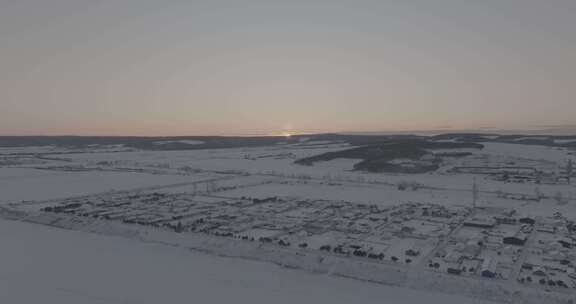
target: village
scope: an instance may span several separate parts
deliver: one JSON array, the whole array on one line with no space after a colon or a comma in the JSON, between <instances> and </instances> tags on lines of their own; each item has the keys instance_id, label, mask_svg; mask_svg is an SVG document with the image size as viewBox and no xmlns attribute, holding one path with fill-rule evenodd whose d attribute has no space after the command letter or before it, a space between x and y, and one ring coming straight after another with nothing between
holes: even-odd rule
<instances>
[{"instance_id":1,"label":"village","mask_svg":"<svg viewBox=\"0 0 576 304\"><path fill-rule=\"evenodd\" d=\"M219 238L228 238L276 248L283 251L311 252L398 267L481 280L506 281L548 290L566 291L576 288L576 266L572 262L576 256L576 226L561 214L533 217L525 216L512 209L493 207L478 207L472 206L448 207L427 203L415 203L386 206L352 203L344 201L312 200L278 197L258 198L242 197L234 199L209 195L147 191L127 193L113 193L62 200L43 208L44 212L138 225L180 233L196 233Z\"/></svg>"},{"instance_id":2,"label":"village","mask_svg":"<svg viewBox=\"0 0 576 304\"><path fill-rule=\"evenodd\" d=\"M505 183L530 183L540 185L569 185L574 174L574 165L571 159L567 160L566 163L541 160L537 160L507 157L493 157L478 156L458 162L447 169L448 172L462 174L466 173L473 174L485 175L493 180Z\"/></svg>"},{"instance_id":3,"label":"village","mask_svg":"<svg viewBox=\"0 0 576 304\"><path fill-rule=\"evenodd\" d=\"M440 239L449 234L467 214L468 210L449 210L444 207L427 204L414 204L386 207L345 202L287 199L277 197L228 199L206 196L196 196L185 193L170 193L152 192L135 194L112 194L80 199L67 199L54 206L44 207L42 211L108 220L172 230L178 233L198 233L276 245L285 248L322 251L331 254L370 259L376 261L403 264L415 263L438 244Z\"/></svg>"}]
</instances>

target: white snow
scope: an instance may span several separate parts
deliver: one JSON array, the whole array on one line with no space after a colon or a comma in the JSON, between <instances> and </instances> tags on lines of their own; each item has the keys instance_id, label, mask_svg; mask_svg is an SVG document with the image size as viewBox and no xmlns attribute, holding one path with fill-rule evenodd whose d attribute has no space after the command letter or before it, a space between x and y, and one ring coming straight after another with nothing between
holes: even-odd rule
<instances>
[{"instance_id":1,"label":"white snow","mask_svg":"<svg viewBox=\"0 0 576 304\"><path fill-rule=\"evenodd\" d=\"M558 168L565 165L567 159L576 159L568 149L529 145L486 143L483 150L470 149L450 150L445 152L465 151L472 152L472 156L445 160L439 172L423 174L369 174L351 170L359 160L340 159L304 166L293 163L296 159L349 148L339 143L305 143L279 146L209 150L58 154L54 158L67 158L69 162L31 156L14 158L28 161L0 167L0 204L24 200L46 200L118 190L148 189L159 186L172 185L166 192L206 191L211 197L201 198L208 200L243 196L264 198L274 196L296 197L311 200L345 201L383 205L395 205L406 202L429 202L444 205L471 205L472 179L476 177L480 190L479 206L509 207L527 215L549 215L558 211L569 217L576 217L576 189L573 184L563 184L505 183L480 175L450 173L453 166L526 165L541 169L545 167ZM44 303L178 303L184 301L204 303L234 302L239 303L355 303L479 303L464 299L380 286L321 275L312 275L303 271L283 270L273 265L214 257L165 246L142 243L131 240L60 230L24 223L0 221L0 303L37 303L41 297ZM498 190L515 195L540 193L549 197L538 202L498 195ZM97 171L62 171L33 169L32 166L67 166L75 168L89 167ZM275 231L260 229L249 232L256 237L274 235ZM398 190L397 183L421 184L419 189ZM322 245L324 239L340 236L327 234L310 242L311 247ZM551 198L556 193L561 193L569 201L560 205ZM227 177L225 179L193 186L191 182L211 180L215 177ZM38 147L17 150L23 153L38 151ZM301 216L302 209L291 211L295 216ZM139 170L149 173L126 172L122 171ZM459 284L449 284L457 292ZM0 149L0 153L13 151Z\"/></svg>"},{"instance_id":2,"label":"white snow","mask_svg":"<svg viewBox=\"0 0 576 304\"><path fill-rule=\"evenodd\" d=\"M271 264L212 256L163 245L144 243L126 239L65 230L27 223L0 220L0 238L2 245L0 252L0 303L15 304L45 303L50 304L103 304L131 303L146 304L169 303L275 303L279 304L310 303L372 303L405 304L435 303L450 304L474 304L489 303L458 296L446 295L385 286L293 270L283 269Z\"/></svg>"},{"instance_id":3,"label":"white snow","mask_svg":"<svg viewBox=\"0 0 576 304\"><path fill-rule=\"evenodd\" d=\"M0 168L0 202L9 202L27 200L47 200L109 191L128 190L153 186L174 184L209 179L207 175L189 176L167 175L156 175L141 173L109 172L92 171L88 172L71 172L18 168Z\"/></svg>"},{"instance_id":4,"label":"white snow","mask_svg":"<svg viewBox=\"0 0 576 304\"><path fill-rule=\"evenodd\" d=\"M556 139L553 141L557 144L563 144L572 143L576 143L576 139Z\"/></svg>"},{"instance_id":5,"label":"white snow","mask_svg":"<svg viewBox=\"0 0 576 304\"><path fill-rule=\"evenodd\" d=\"M503 143L482 143L484 146L482 153L512 157L532 159L535 160L564 161L569 158L567 155L567 150L545 146L529 145L523 145Z\"/></svg>"}]
</instances>

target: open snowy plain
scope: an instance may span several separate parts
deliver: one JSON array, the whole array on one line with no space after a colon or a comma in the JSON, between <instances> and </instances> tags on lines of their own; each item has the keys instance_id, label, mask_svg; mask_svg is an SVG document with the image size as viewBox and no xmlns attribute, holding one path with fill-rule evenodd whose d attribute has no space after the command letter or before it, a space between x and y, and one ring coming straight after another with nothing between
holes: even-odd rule
<instances>
[{"instance_id":1,"label":"open snowy plain","mask_svg":"<svg viewBox=\"0 0 576 304\"><path fill-rule=\"evenodd\" d=\"M265 263L218 257L158 244L149 244L121 238L65 230L27 223L0 220L0 239L2 243L0 254L0 303L21 304L39 303L70 304L109 304L132 303L137 304L178 303L280 303L284 304L303 303L380 303L411 304L420 302L451 304L474 304L489 303L463 297L398 288L288 269Z\"/></svg>"}]
</instances>

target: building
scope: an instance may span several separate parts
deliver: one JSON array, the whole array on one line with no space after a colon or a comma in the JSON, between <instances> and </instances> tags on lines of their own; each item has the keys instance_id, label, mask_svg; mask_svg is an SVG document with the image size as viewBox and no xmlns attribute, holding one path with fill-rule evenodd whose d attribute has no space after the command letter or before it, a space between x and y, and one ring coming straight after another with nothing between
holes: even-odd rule
<instances>
[{"instance_id":1,"label":"building","mask_svg":"<svg viewBox=\"0 0 576 304\"><path fill-rule=\"evenodd\" d=\"M517 221L516 218L508 216L499 216L495 217L495 219L498 224L507 224L512 225L516 224Z\"/></svg>"},{"instance_id":2,"label":"building","mask_svg":"<svg viewBox=\"0 0 576 304\"><path fill-rule=\"evenodd\" d=\"M520 246L524 246L527 240L528 239L524 236L516 235L512 236L507 236L503 238L503 244Z\"/></svg>"},{"instance_id":3,"label":"building","mask_svg":"<svg viewBox=\"0 0 576 304\"><path fill-rule=\"evenodd\" d=\"M493 228L496 224L496 220L492 218L486 217L474 217L476 218L469 219L464 222L464 226L480 228L489 229Z\"/></svg>"},{"instance_id":4,"label":"building","mask_svg":"<svg viewBox=\"0 0 576 304\"><path fill-rule=\"evenodd\" d=\"M523 217L525 218L520 218L519 221L520 223L525 224L534 225L536 223L535 219L527 217Z\"/></svg>"},{"instance_id":5,"label":"building","mask_svg":"<svg viewBox=\"0 0 576 304\"><path fill-rule=\"evenodd\" d=\"M481 273L482 277L491 278L495 278L497 275L496 269L497 267L497 263L494 259L489 257L490 258L486 258L482 264L481 269Z\"/></svg>"}]
</instances>

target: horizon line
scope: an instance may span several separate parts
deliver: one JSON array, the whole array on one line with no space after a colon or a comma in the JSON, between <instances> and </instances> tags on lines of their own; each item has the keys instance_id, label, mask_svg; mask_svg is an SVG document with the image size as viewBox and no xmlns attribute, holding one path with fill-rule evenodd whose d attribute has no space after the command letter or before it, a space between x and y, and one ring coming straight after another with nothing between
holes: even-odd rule
<instances>
[{"instance_id":1,"label":"horizon line","mask_svg":"<svg viewBox=\"0 0 576 304\"><path fill-rule=\"evenodd\" d=\"M491 128L463 129L434 129L412 130L384 130L376 131L372 130L362 131L305 132L291 131L277 132L272 134L268 133L251 133L209 134L165 135L142 135L124 134L120 135L102 134L28 134L24 135L20 134L0 134L0 137L110 137L161 138L186 137L282 137L301 136L324 135L334 134L335 135L382 136L406 135L429 136L458 133L467 134L483 134L506 135L523 135L576 136L576 126L565 125L563 126L547 126L544 128L521 128L515 129L511 128L505 129ZM571 132L564 134L547 134L546 132L556 133Z\"/></svg>"}]
</instances>

